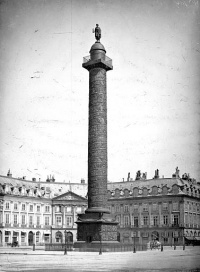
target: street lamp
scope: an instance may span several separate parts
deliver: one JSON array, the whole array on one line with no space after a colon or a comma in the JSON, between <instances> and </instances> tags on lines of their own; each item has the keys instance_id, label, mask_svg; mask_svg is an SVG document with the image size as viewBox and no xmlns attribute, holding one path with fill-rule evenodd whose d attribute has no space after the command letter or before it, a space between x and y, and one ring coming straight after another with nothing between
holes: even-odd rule
<instances>
[{"instance_id":1,"label":"street lamp","mask_svg":"<svg viewBox=\"0 0 200 272\"><path fill-rule=\"evenodd\" d=\"M100 235L99 239L100 237L100 246L99 255L102 255L102 243L101 230L99 235Z\"/></svg>"},{"instance_id":2,"label":"street lamp","mask_svg":"<svg viewBox=\"0 0 200 272\"><path fill-rule=\"evenodd\" d=\"M36 236L35 238L35 233L33 233L33 251L35 251L35 242Z\"/></svg>"},{"instance_id":3,"label":"street lamp","mask_svg":"<svg viewBox=\"0 0 200 272\"><path fill-rule=\"evenodd\" d=\"M65 242L64 251L64 255L67 255L67 242L68 238L67 240L68 236L66 228L64 232L65 236Z\"/></svg>"},{"instance_id":4,"label":"street lamp","mask_svg":"<svg viewBox=\"0 0 200 272\"><path fill-rule=\"evenodd\" d=\"M183 250L185 250L185 234L183 232Z\"/></svg>"},{"instance_id":5,"label":"street lamp","mask_svg":"<svg viewBox=\"0 0 200 272\"><path fill-rule=\"evenodd\" d=\"M133 232L132 234L133 244L133 253L137 253L136 252L135 242L136 232Z\"/></svg>"}]
</instances>

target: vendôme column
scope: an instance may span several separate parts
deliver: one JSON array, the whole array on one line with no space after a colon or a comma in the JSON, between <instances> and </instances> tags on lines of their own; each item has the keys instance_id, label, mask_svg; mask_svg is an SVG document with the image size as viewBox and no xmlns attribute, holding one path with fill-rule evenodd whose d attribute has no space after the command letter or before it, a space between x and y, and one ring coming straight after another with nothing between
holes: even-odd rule
<instances>
[{"instance_id":1,"label":"vend\u00f4me column","mask_svg":"<svg viewBox=\"0 0 200 272\"><path fill-rule=\"evenodd\" d=\"M97 42L91 47L90 54L90 61L82 65L89 71L89 114L88 149L88 208L87 212L108 212L110 211L106 208L107 204L107 95L106 72L112 69L112 63L111 59L107 64L105 54L106 52L104 46L100 43L101 31L98 25L95 30L95 35Z\"/></svg>"},{"instance_id":2,"label":"vend\u00f4me column","mask_svg":"<svg viewBox=\"0 0 200 272\"><path fill-rule=\"evenodd\" d=\"M95 30L95 35L96 41L92 46L90 50L90 56L84 58L83 67L89 71L89 118L88 141L88 208L85 212L85 214L79 214L78 220L77 247L80 247L80 242L86 242L82 247L98 247L98 242L105 243L107 247L110 242L117 242L117 222L113 219L107 206L107 128L107 93L106 72L113 69L112 60L107 57L105 48L100 42L101 34L101 30L97 23Z\"/></svg>"}]
</instances>

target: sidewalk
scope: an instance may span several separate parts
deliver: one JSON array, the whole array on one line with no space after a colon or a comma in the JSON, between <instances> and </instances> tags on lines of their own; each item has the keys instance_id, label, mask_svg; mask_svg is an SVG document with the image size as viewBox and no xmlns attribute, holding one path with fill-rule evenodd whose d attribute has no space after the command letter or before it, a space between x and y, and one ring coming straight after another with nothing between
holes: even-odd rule
<instances>
[{"instance_id":1,"label":"sidewalk","mask_svg":"<svg viewBox=\"0 0 200 272\"><path fill-rule=\"evenodd\" d=\"M45 251L45 247L43 246L36 246L34 252L32 246L9 247L7 247L7 246L5 247L0 247L0 254L13 254L32 255L64 255L64 250L62 251ZM174 251L174 247L169 246L165 246L164 248L163 246L163 254L165 251L173 253L178 252L190 252L194 250L195 250L195 252L197 247L189 246L185 247L185 250L183 250L183 246L177 246L175 250ZM74 253L75 255L80 254L82 255L86 254L90 254L99 255L99 253L97 252L87 252L71 251L67 251L67 254L70 254ZM149 249L146 251L137 251L136 254L142 254L161 252L161 249ZM133 252L131 251L125 251L123 252L104 252L101 254L117 254L115 253L124 254L128 254Z\"/></svg>"}]
</instances>

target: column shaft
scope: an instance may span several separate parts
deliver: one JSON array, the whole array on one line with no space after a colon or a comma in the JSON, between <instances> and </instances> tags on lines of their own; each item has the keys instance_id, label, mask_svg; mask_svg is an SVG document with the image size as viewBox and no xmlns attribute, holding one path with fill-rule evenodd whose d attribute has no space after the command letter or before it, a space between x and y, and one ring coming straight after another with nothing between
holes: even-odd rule
<instances>
[{"instance_id":1,"label":"column shaft","mask_svg":"<svg viewBox=\"0 0 200 272\"><path fill-rule=\"evenodd\" d=\"M106 70L101 68L92 68L89 73L89 128L88 151L88 208L105 208L107 204L107 104L106 81Z\"/></svg>"}]
</instances>

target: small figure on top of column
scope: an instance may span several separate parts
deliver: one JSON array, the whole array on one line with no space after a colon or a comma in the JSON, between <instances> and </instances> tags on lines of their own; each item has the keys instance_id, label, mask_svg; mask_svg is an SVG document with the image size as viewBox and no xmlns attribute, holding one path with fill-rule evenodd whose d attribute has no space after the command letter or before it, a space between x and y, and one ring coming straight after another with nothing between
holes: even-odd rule
<instances>
[{"instance_id":1,"label":"small figure on top of column","mask_svg":"<svg viewBox=\"0 0 200 272\"><path fill-rule=\"evenodd\" d=\"M97 23L96 26L94 33L95 31L95 37L98 43L99 41L100 43L101 35L101 29Z\"/></svg>"}]
</instances>

